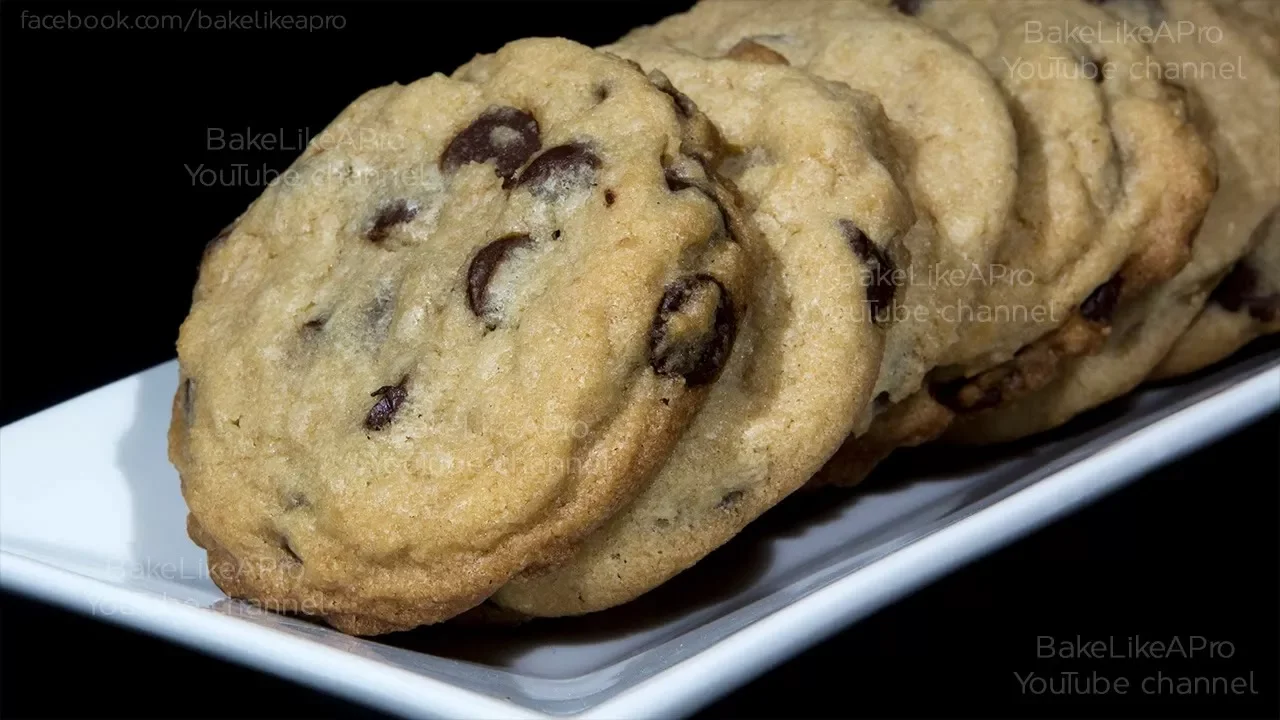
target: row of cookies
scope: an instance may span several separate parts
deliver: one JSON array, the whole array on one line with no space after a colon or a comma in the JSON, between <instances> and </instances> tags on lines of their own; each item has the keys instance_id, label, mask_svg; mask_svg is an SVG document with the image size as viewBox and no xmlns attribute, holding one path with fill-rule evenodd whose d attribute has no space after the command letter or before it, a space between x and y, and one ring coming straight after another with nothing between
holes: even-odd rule
<instances>
[{"instance_id":1,"label":"row of cookies","mask_svg":"<svg viewBox=\"0 0 1280 720\"><path fill-rule=\"evenodd\" d=\"M442 621L479 604L519 616L573 615L623 604L689 567L804 484L856 484L893 449L943 436L987 442L1045 429L1156 374L1182 373L1213 360L1202 341L1168 352L1187 326L1225 353L1274 325L1275 243L1248 239L1266 205L1277 200L1275 38L1232 13L1269 13L1237 2L1098 7L1081 2L707 1L595 51L564 40L520 40L444 76L367 92L320 137L395 135L400 142L370 148L314 142L293 167L323 182L268 189L208 250L178 348L183 381L176 395L169 452L181 475L192 537L209 552L211 576L229 594L368 635ZM1150 40L1053 34L1052 28L1162 22L1200 12L1240 30L1239 46L1185 45L1179 51L1234 50L1273 61L1245 84L1173 84L1163 72L1122 72L1162 61L1163 50ZM1214 284L1249 250L1215 295L1224 301L1195 318Z\"/></svg>"},{"instance_id":2,"label":"row of cookies","mask_svg":"<svg viewBox=\"0 0 1280 720\"><path fill-rule=\"evenodd\" d=\"M882 362L870 402L810 484L856 484L893 449L938 438L986 442L1016 438L1059 424L1084 409L1128 391L1150 374L1199 309L1213 284L1248 245L1249 230L1280 196L1267 183L1275 168L1275 93L1238 81L1224 92L1256 98L1258 111L1227 102L1229 116L1243 109L1254 168L1231 179L1253 194L1235 196L1229 229L1206 215L1218 184L1217 145L1240 134L1205 115L1194 89L1169 81L1150 41L1124 39L1124 16L1083 2L972 2L904 3L705 0L688 12L636 30L606 49L665 73L705 111L733 149L723 171L742 188L747 206L770 248L785 247L794 236L782 221L803 206L776 186L794 161L824 164L806 143L822 135L807 105L791 104L780 119L767 89L776 82L837 83L880 102L889 150L916 218L910 230L889 243L874 268L887 268L888 287L870 281L869 308L886 333ZM578 614L626 602L689 566L758 514L762 504L733 505L765 488L767 504L806 481L773 447L756 443L772 415L766 402L748 422L708 408L693 427L716 442L682 441L707 462L686 468L670 464L634 504L591 537L571 560L553 569L521 576L495 595L497 604L532 616ZM1183 16L1206 8L1176 5L1141 26L1193 22L1198 28L1219 17ZM1051 37L1051 28L1114 28L1115 33L1089 42ZM792 423L785 435L823 446L830 438L801 423ZM1259 290L1251 295L1255 333L1263 322ZM829 225L832 216L808 209L807 220ZM784 311L769 307L773 322L793 322Z\"/></svg>"}]
</instances>

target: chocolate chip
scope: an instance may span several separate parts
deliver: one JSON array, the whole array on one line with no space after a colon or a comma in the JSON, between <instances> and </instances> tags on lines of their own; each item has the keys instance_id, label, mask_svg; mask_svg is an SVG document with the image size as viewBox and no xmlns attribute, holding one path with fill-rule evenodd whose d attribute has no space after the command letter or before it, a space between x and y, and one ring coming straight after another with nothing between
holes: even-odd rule
<instances>
[{"instance_id":1,"label":"chocolate chip","mask_svg":"<svg viewBox=\"0 0 1280 720\"><path fill-rule=\"evenodd\" d=\"M486 324L490 330L497 328L497 320L491 316L496 308L491 307L488 291L491 278L498 268L506 259L512 250L531 244L532 239L528 234L518 233L507 235L489 243L479 250L470 262L467 273L467 284L468 304L473 314L486 320Z\"/></svg>"},{"instance_id":2,"label":"chocolate chip","mask_svg":"<svg viewBox=\"0 0 1280 720\"><path fill-rule=\"evenodd\" d=\"M918 14L922 8L924 0L893 0L892 4L898 11L905 15L914 16Z\"/></svg>"},{"instance_id":3,"label":"chocolate chip","mask_svg":"<svg viewBox=\"0 0 1280 720\"><path fill-rule=\"evenodd\" d=\"M744 491L740 490L734 490L724 494L717 504L717 508L722 509L726 509L734 505L742 499L744 495Z\"/></svg>"},{"instance_id":4,"label":"chocolate chip","mask_svg":"<svg viewBox=\"0 0 1280 720\"><path fill-rule=\"evenodd\" d=\"M653 318L649 336L650 365L659 375L683 377L690 388L715 381L730 353L737 330L735 312L728 292L720 282L710 275L698 274L676 280L667 286ZM714 310L708 305L714 301Z\"/></svg>"},{"instance_id":5,"label":"chocolate chip","mask_svg":"<svg viewBox=\"0 0 1280 720\"><path fill-rule=\"evenodd\" d=\"M447 174L471 162L483 163L494 159L497 174L508 182L520 167L541 148L539 127L536 120L530 113L513 107L497 106L488 109L452 139L440 157L440 167Z\"/></svg>"},{"instance_id":6,"label":"chocolate chip","mask_svg":"<svg viewBox=\"0 0 1280 720\"><path fill-rule=\"evenodd\" d=\"M596 85L593 90L594 97L597 103L602 102L608 98L610 94L610 88L604 84Z\"/></svg>"},{"instance_id":7,"label":"chocolate chip","mask_svg":"<svg viewBox=\"0 0 1280 720\"><path fill-rule=\"evenodd\" d=\"M1248 299L1254 292L1257 286L1258 278L1254 270L1243 262L1237 262L1230 272L1220 281L1210 296L1211 300L1229 312L1237 312L1243 309Z\"/></svg>"},{"instance_id":8,"label":"chocolate chip","mask_svg":"<svg viewBox=\"0 0 1280 720\"><path fill-rule=\"evenodd\" d=\"M402 199L398 199L384 205L377 212L366 235L367 240L376 244L386 239L392 227L409 222L416 217L419 210L418 206Z\"/></svg>"},{"instance_id":9,"label":"chocolate chip","mask_svg":"<svg viewBox=\"0 0 1280 720\"><path fill-rule=\"evenodd\" d=\"M691 118L697 113L696 104L686 95L675 88L664 74L658 71L653 71L649 76L650 81L662 92L671 98L679 116L686 119Z\"/></svg>"},{"instance_id":10,"label":"chocolate chip","mask_svg":"<svg viewBox=\"0 0 1280 720\"><path fill-rule=\"evenodd\" d=\"M536 195L543 197L555 197L594 184L595 172L602 166L601 159L584 143L576 142L550 148L534 159L520 174L513 184L517 188L526 186Z\"/></svg>"},{"instance_id":11,"label":"chocolate chip","mask_svg":"<svg viewBox=\"0 0 1280 720\"><path fill-rule=\"evenodd\" d=\"M1120 296L1123 283L1123 277L1117 274L1094 290L1080 305L1080 314L1087 320L1097 323L1108 323L1113 314Z\"/></svg>"},{"instance_id":12,"label":"chocolate chip","mask_svg":"<svg viewBox=\"0 0 1280 720\"><path fill-rule=\"evenodd\" d=\"M724 56L739 61L778 65L788 65L789 63L785 56L749 38L745 38L736 43Z\"/></svg>"},{"instance_id":13,"label":"chocolate chip","mask_svg":"<svg viewBox=\"0 0 1280 720\"><path fill-rule=\"evenodd\" d=\"M1280 302L1280 297L1274 294L1268 297L1258 296L1259 275L1256 270L1242 259L1234 265L1229 273L1220 281L1209 296L1209 301L1215 303L1230 312L1248 311L1250 315L1263 322L1270 322L1280 311L1276 307ZM1264 242L1267 234L1271 230L1274 223L1280 222L1280 205L1267 213L1250 234L1250 243L1255 246Z\"/></svg>"},{"instance_id":14,"label":"chocolate chip","mask_svg":"<svg viewBox=\"0 0 1280 720\"><path fill-rule=\"evenodd\" d=\"M611 189L607 189L604 194L604 198L606 206L611 206L615 203L616 197L615 192Z\"/></svg>"},{"instance_id":15,"label":"chocolate chip","mask_svg":"<svg viewBox=\"0 0 1280 720\"><path fill-rule=\"evenodd\" d=\"M889 255L874 244L851 220L841 218L838 222L841 231L857 257L866 265L869 277L866 286L867 299L871 309L874 322L879 323L883 321L882 314L891 309L896 290L897 279L895 267Z\"/></svg>"},{"instance_id":16,"label":"chocolate chip","mask_svg":"<svg viewBox=\"0 0 1280 720\"><path fill-rule=\"evenodd\" d=\"M408 379L406 375L397 385L382 386L370 394L378 399L368 413L364 421L364 427L369 430L375 431L383 429L393 420L396 413L407 397L406 385Z\"/></svg>"},{"instance_id":17,"label":"chocolate chip","mask_svg":"<svg viewBox=\"0 0 1280 720\"><path fill-rule=\"evenodd\" d=\"M1250 316L1259 321L1265 323L1269 323L1273 322L1280 317L1280 293L1275 293L1266 296L1251 298L1248 303L1249 312Z\"/></svg>"},{"instance_id":18,"label":"chocolate chip","mask_svg":"<svg viewBox=\"0 0 1280 720\"><path fill-rule=\"evenodd\" d=\"M1273 322L1280 314L1280 294L1273 294L1266 296L1256 295L1259 278L1255 269L1241 261L1221 280L1210 296L1210 300L1230 312L1247 311L1250 316L1262 322Z\"/></svg>"}]
</instances>

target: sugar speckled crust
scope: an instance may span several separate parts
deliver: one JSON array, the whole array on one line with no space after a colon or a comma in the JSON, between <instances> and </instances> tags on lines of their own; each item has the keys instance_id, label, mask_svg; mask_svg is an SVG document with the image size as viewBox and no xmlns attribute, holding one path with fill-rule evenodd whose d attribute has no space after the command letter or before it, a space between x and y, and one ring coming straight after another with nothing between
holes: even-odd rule
<instances>
[{"instance_id":1,"label":"sugar speckled crust","mask_svg":"<svg viewBox=\"0 0 1280 720\"><path fill-rule=\"evenodd\" d=\"M1117 311L1107 343L1095 355L1071 360L1055 382L1011 405L970 417L952 428L952 438L968 442L991 442L1025 436L1063 423L1080 412L1132 390L1157 366L1198 314L1215 285L1250 246L1250 237L1280 195L1280 148L1274 140L1280 136L1280 79L1257 50L1252 31L1218 12L1214 4L1193 1L1167 0L1163 2L1109 2L1104 8L1122 15L1130 24L1157 27L1162 23L1215 29L1214 39L1199 43L1192 39L1155 41L1151 49L1159 63L1188 67L1221 67L1223 62L1242 66L1248 79L1186 72L1177 80L1186 85L1196 124L1207 130L1219 165L1220 186L1196 235L1190 262L1175 277L1151 289Z\"/></svg>"},{"instance_id":2,"label":"sugar speckled crust","mask_svg":"<svg viewBox=\"0 0 1280 720\"><path fill-rule=\"evenodd\" d=\"M757 242L730 189L705 168L717 161L714 132L701 114L658 75L651 80L630 64L564 39L517 40L484 60L484 73L433 76L368 92L347 108L272 187L208 247L178 345L181 374L170 431L170 455L181 476L192 538L208 551L212 578L228 594L280 610L318 616L347 633L374 634L438 622L477 605L516 573L535 563L553 562L642 490L704 399L733 349L748 292L745 247Z\"/></svg>"},{"instance_id":3,"label":"sugar speckled crust","mask_svg":"<svg viewBox=\"0 0 1280 720\"><path fill-rule=\"evenodd\" d=\"M914 222L910 201L896 181L880 108L873 98L790 67L765 62L706 59L663 46L622 44L606 48L663 72L713 120L731 150L722 170L740 187L765 242L753 252L754 290L735 352L698 417L647 490L587 540L567 563L548 571L522 574L493 596L496 603L528 615L553 616L592 612L629 601L691 566L806 481L845 438L859 412L872 395L880 363L882 336L870 308L883 290L870 275L878 256L889 255Z\"/></svg>"},{"instance_id":4,"label":"sugar speckled crust","mask_svg":"<svg viewBox=\"0 0 1280 720\"><path fill-rule=\"evenodd\" d=\"M1258 337L1280 332L1280 206L1278 206L1257 229L1252 250L1234 265L1232 269L1217 286L1195 320L1151 374L1151 379L1162 379L1191 373L1214 364L1228 357Z\"/></svg>"},{"instance_id":5,"label":"sugar speckled crust","mask_svg":"<svg viewBox=\"0 0 1280 720\"><path fill-rule=\"evenodd\" d=\"M876 96L884 105L894 146L906 166L906 180L919 220L904 243L911 256L897 266L903 276L876 394L879 400L859 422L842 456L881 457L900 445L925 441L945 427L949 410L938 405L923 411L931 396L919 390L926 374L936 366L963 359L963 326L983 287L971 278L990 274L1015 197L1017 152L1013 123L1000 90L985 68L962 47L914 19L864 2L819 0L768 3L755 0L704 0L688 12L631 32L625 39L634 42L658 39L707 55L734 55L745 46ZM816 481L853 484L866 473L833 462ZM892 411L899 401L910 407Z\"/></svg>"}]
</instances>

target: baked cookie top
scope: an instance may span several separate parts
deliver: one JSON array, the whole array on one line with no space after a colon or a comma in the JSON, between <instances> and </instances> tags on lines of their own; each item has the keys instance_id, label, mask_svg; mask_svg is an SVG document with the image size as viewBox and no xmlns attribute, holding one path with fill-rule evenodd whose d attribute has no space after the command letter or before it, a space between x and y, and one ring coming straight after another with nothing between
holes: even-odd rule
<instances>
[{"instance_id":1,"label":"baked cookie top","mask_svg":"<svg viewBox=\"0 0 1280 720\"><path fill-rule=\"evenodd\" d=\"M517 571L562 553L642 489L705 396L733 349L747 294L744 249L754 231L740 219L733 195L703 168L715 159L714 133L700 112L660 77L651 80L629 63L566 40L532 39L512 42L465 72L370 90L342 112L278 181L209 246L178 344L181 377L171 429L171 456L182 477L194 537L209 550L214 579L231 594L316 615L351 633L378 633L443 620L482 601Z\"/></svg>"},{"instance_id":2,"label":"baked cookie top","mask_svg":"<svg viewBox=\"0 0 1280 720\"><path fill-rule=\"evenodd\" d=\"M1054 382L1005 408L967 418L954 429L957 438L983 442L1019 437L1060 424L1080 412L1125 393L1137 386L1161 361L1199 313L1212 289L1251 245L1251 237L1280 197L1280 148L1274 140L1280 136L1280 79L1255 48L1249 27L1220 14L1211 2L1109 2L1101 9L1122 15L1134 35L1142 36L1142 28L1181 27L1190 34L1157 36L1150 46L1156 66L1166 81L1184 88L1194 123L1205 130L1217 160L1220 185L1196 234L1189 263L1172 278L1149 289L1117 309L1105 344L1097 353L1068 362Z\"/></svg>"},{"instance_id":3,"label":"baked cookie top","mask_svg":"<svg viewBox=\"0 0 1280 720\"><path fill-rule=\"evenodd\" d=\"M917 389L925 373L937 364L954 362L954 349L964 344L960 329L983 283L972 279L989 275L1012 205L1017 184L1017 148L1012 121L1000 90L982 65L956 43L911 18L866 3L811 0L766 3L755 0L704 0L687 12L630 33L622 42L664 41L706 56L770 53L792 65L874 95L884 107L893 144L904 165L906 182L920 222L904 243L909 255L898 262L904 278L896 303L894 328L889 336L878 392L887 401L898 401Z\"/></svg>"},{"instance_id":4,"label":"baked cookie top","mask_svg":"<svg viewBox=\"0 0 1280 720\"><path fill-rule=\"evenodd\" d=\"M567 563L548 571L524 573L492 598L501 605L531 615L555 616L591 612L629 601L697 562L807 480L847 435L858 412L870 399L880 363L882 335L875 312L893 301L895 286L884 283L892 247L907 233L914 220L909 198L897 183L880 107L872 97L781 64L703 58L660 45L625 43L605 48L666 74L720 129L730 152L721 169L740 188L765 244L751 249L756 274L749 309L730 360L705 405L649 488L587 540Z\"/></svg>"}]
</instances>

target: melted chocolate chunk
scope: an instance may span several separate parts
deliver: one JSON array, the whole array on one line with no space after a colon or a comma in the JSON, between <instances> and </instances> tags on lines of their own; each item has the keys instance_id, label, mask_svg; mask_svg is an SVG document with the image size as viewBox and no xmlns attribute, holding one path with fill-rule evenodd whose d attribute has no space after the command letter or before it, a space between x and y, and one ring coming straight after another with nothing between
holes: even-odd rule
<instances>
[{"instance_id":1,"label":"melted chocolate chunk","mask_svg":"<svg viewBox=\"0 0 1280 720\"><path fill-rule=\"evenodd\" d=\"M893 0L892 4L898 11L905 15L914 16L918 14L922 8L924 0Z\"/></svg>"},{"instance_id":2,"label":"melted chocolate chunk","mask_svg":"<svg viewBox=\"0 0 1280 720\"><path fill-rule=\"evenodd\" d=\"M389 234L392 227L409 222L415 218L419 210L418 206L401 199L391 202L381 207L376 214L366 235L367 240L376 244L382 242Z\"/></svg>"},{"instance_id":3,"label":"melted chocolate chunk","mask_svg":"<svg viewBox=\"0 0 1280 720\"><path fill-rule=\"evenodd\" d=\"M650 81L662 92L671 98L680 117L687 119L692 118L697 112L696 104L686 95L676 89L665 75L659 71L654 71L649 76Z\"/></svg>"},{"instance_id":4,"label":"melted chocolate chunk","mask_svg":"<svg viewBox=\"0 0 1280 720\"><path fill-rule=\"evenodd\" d=\"M364 426L367 430L376 431L381 430L391 423L399 409L407 397L406 385L408 379L406 375L397 385L381 386L370 395L378 399L368 413L364 421Z\"/></svg>"},{"instance_id":5,"label":"melted chocolate chunk","mask_svg":"<svg viewBox=\"0 0 1280 720\"><path fill-rule=\"evenodd\" d=\"M489 285L493 275L514 249L532 244L532 239L528 234L518 233L502 237L489 243L479 250L472 259L467 270L467 291L469 308L478 317L485 319L489 330L497 328L497 320L491 317L494 311L490 304L488 293Z\"/></svg>"},{"instance_id":6,"label":"melted chocolate chunk","mask_svg":"<svg viewBox=\"0 0 1280 720\"><path fill-rule=\"evenodd\" d=\"M494 159L497 174L508 182L520 167L541 148L539 127L535 118L528 112L512 107L490 107L453 138L443 152L439 160L442 171L449 173L471 162L483 163Z\"/></svg>"},{"instance_id":7,"label":"melted chocolate chunk","mask_svg":"<svg viewBox=\"0 0 1280 720\"><path fill-rule=\"evenodd\" d=\"M1267 296L1252 298L1248 304L1250 316L1261 322L1268 323L1274 322L1278 318L1280 318L1280 293L1276 293Z\"/></svg>"},{"instance_id":8,"label":"melted chocolate chunk","mask_svg":"<svg viewBox=\"0 0 1280 720\"><path fill-rule=\"evenodd\" d=\"M609 87L604 84L600 84L594 87L593 92L594 97L597 103L603 102L605 100L609 97L611 92Z\"/></svg>"},{"instance_id":9,"label":"melted chocolate chunk","mask_svg":"<svg viewBox=\"0 0 1280 720\"><path fill-rule=\"evenodd\" d=\"M1258 273L1244 261L1236 263L1232 270L1219 282L1209 299L1231 313L1245 311L1252 317L1262 322L1271 322L1280 316L1280 294L1257 295L1258 283Z\"/></svg>"},{"instance_id":10,"label":"melted chocolate chunk","mask_svg":"<svg viewBox=\"0 0 1280 720\"><path fill-rule=\"evenodd\" d=\"M714 382L731 352L737 329L734 309L728 292L718 280L707 274L697 274L676 280L667 286L653 318L649 336L649 354L651 367L660 375L683 377L690 388ZM706 317L710 301L716 303L711 317Z\"/></svg>"},{"instance_id":11,"label":"melted chocolate chunk","mask_svg":"<svg viewBox=\"0 0 1280 720\"><path fill-rule=\"evenodd\" d=\"M1237 312L1245 308L1248 299L1255 292L1258 280L1257 273L1244 262L1237 262L1230 272L1220 281L1210 296L1211 300L1229 312Z\"/></svg>"},{"instance_id":12,"label":"melted chocolate chunk","mask_svg":"<svg viewBox=\"0 0 1280 720\"><path fill-rule=\"evenodd\" d=\"M1123 284L1123 277L1117 274L1094 290L1080 305L1080 313L1085 319L1095 323L1109 323L1118 302Z\"/></svg>"},{"instance_id":13,"label":"melted chocolate chunk","mask_svg":"<svg viewBox=\"0 0 1280 720\"><path fill-rule=\"evenodd\" d=\"M736 43L724 56L739 61L778 65L788 65L789 63L785 56L749 38L745 38Z\"/></svg>"},{"instance_id":14,"label":"melted chocolate chunk","mask_svg":"<svg viewBox=\"0 0 1280 720\"><path fill-rule=\"evenodd\" d=\"M536 195L543 197L557 197L577 189L593 186L596 172L602 165L600 158L584 143L575 142L550 148L534 159L520 174L513 187L527 187Z\"/></svg>"},{"instance_id":15,"label":"melted chocolate chunk","mask_svg":"<svg viewBox=\"0 0 1280 720\"><path fill-rule=\"evenodd\" d=\"M869 278L866 287L867 300L872 311L873 321L878 324L883 321L882 314L891 309L896 290L897 277L895 267L889 255L878 247L850 220L840 219L838 223L842 233L859 259L866 264Z\"/></svg>"},{"instance_id":16,"label":"melted chocolate chunk","mask_svg":"<svg viewBox=\"0 0 1280 720\"><path fill-rule=\"evenodd\" d=\"M607 189L604 194L604 199L606 206L612 206L616 200L616 196L615 192L611 189Z\"/></svg>"}]
</instances>

